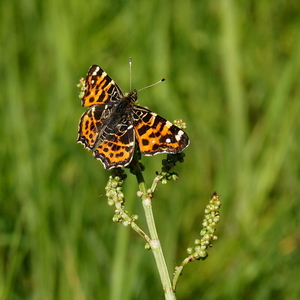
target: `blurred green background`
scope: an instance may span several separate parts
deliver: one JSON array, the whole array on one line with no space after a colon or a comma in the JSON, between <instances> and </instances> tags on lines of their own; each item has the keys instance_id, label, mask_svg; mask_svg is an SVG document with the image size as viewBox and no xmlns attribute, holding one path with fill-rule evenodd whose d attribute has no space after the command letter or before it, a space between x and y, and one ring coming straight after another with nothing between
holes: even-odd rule
<instances>
[{"instance_id":1,"label":"blurred green background","mask_svg":"<svg viewBox=\"0 0 300 300\"><path fill-rule=\"evenodd\" d=\"M43 1L24 0L20 1L1 1L0 110L1 165L0 196L0 299L74 299L78 300L105 299L164 299L152 252L144 250L144 241L130 229L112 222L113 208L108 206L104 190L109 174L97 160L76 141L78 121L85 108L81 107L76 84L92 64L97 64L107 71L125 92L129 92L129 76L128 57L133 57L132 88L141 88L166 76L168 81L139 93L139 102L172 121L182 117L187 123L191 144L186 150L185 163L178 165L179 181L160 186L153 200L158 229L170 272L186 257L186 249L199 236L204 208L211 194L216 190L222 199L221 218L217 232L219 239L214 245L207 260L190 264L185 268L177 289L177 299L300 299L300 209L299 204L300 182L299 136L300 132L300 1L241 1L179 1L78 1ZM140 216L139 223L144 229L145 223L140 198L136 197L137 183L130 175L124 186L127 210ZM164 155L142 158L146 168L144 175L149 186Z\"/></svg>"}]
</instances>

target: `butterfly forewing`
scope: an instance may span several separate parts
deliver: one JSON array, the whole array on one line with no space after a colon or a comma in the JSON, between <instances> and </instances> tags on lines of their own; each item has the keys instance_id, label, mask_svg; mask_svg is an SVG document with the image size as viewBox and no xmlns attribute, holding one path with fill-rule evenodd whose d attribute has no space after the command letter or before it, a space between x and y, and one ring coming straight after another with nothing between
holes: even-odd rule
<instances>
[{"instance_id":1,"label":"butterfly forewing","mask_svg":"<svg viewBox=\"0 0 300 300\"><path fill-rule=\"evenodd\" d=\"M99 128L103 127L102 126L103 121L102 114L104 110L104 106L102 105L95 105L84 113L81 117L79 125L79 133L78 137L77 142L83 144L85 148L92 149L93 149L95 144L98 140L99 132Z\"/></svg>"},{"instance_id":2,"label":"butterfly forewing","mask_svg":"<svg viewBox=\"0 0 300 300\"><path fill-rule=\"evenodd\" d=\"M90 67L85 80L85 89L84 94L82 98L82 106L90 106L95 105L104 104L111 101L117 101L123 95L121 90L118 86L105 71L98 66L94 65Z\"/></svg>"},{"instance_id":3,"label":"butterfly forewing","mask_svg":"<svg viewBox=\"0 0 300 300\"><path fill-rule=\"evenodd\" d=\"M148 109L136 105L133 109L134 129L135 127L136 136L139 146L141 153L145 155L154 155L160 153L168 153L173 154L180 152L188 146L189 142L187 134L182 130L164 118Z\"/></svg>"}]
</instances>

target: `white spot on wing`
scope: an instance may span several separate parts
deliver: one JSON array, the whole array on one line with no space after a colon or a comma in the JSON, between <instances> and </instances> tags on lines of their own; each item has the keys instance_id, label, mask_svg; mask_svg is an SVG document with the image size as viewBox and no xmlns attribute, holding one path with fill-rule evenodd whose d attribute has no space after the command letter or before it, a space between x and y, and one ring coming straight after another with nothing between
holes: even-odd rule
<instances>
[{"instance_id":1,"label":"white spot on wing","mask_svg":"<svg viewBox=\"0 0 300 300\"><path fill-rule=\"evenodd\" d=\"M97 74L100 69L100 68L98 65L92 74L93 75L97 75ZM103 72L104 75L107 75L105 74L107 73Z\"/></svg>"},{"instance_id":2,"label":"white spot on wing","mask_svg":"<svg viewBox=\"0 0 300 300\"><path fill-rule=\"evenodd\" d=\"M175 137L177 141L180 141L184 133L181 129Z\"/></svg>"}]
</instances>

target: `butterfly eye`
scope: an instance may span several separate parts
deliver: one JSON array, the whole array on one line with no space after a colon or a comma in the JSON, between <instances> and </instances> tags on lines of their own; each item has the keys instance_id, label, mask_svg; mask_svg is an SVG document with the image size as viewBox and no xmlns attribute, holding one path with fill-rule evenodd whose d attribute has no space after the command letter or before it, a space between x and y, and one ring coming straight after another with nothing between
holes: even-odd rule
<instances>
[{"instance_id":1,"label":"butterfly eye","mask_svg":"<svg viewBox=\"0 0 300 300\"><path fill-rule=\"evenodd\" d=\"M130 103L134 103L137 102L138 96L137 98L137 93L138 91L136 90L134 90L129 93L125 93L124 97L125 97L127 100L128 98Z\"/></svg>"}]
</instances>

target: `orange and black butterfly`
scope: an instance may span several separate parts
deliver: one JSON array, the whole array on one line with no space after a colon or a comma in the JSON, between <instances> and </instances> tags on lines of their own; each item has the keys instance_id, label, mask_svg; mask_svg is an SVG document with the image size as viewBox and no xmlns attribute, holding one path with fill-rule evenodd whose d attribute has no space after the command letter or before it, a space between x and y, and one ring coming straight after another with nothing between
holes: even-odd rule
<instances>
[{"instance_id":1,"label":"orange and black butterfly","mask_svg":"<svg viewBox=\"0 0 300 300\"><path fill-rule=\"evenodd\" d=\"M84 90L84 94L82 98L82 106L90 107L81 117L79 125L77 142L83 144L85 148L92 150L95 158L101 161L106 169L127 166L133 158L134 148L138 145L140 152L147 156L155 155L161 153L168 153L173 154L183 151L189 144L189 139L186 133L181 129L159 115L148 109L134 104L137 100L137 92L136 90L124 95L119 87L111 78L108 74L97 65L92 65L89 70L85 81Z\"/></svg>"}]
</instances>

